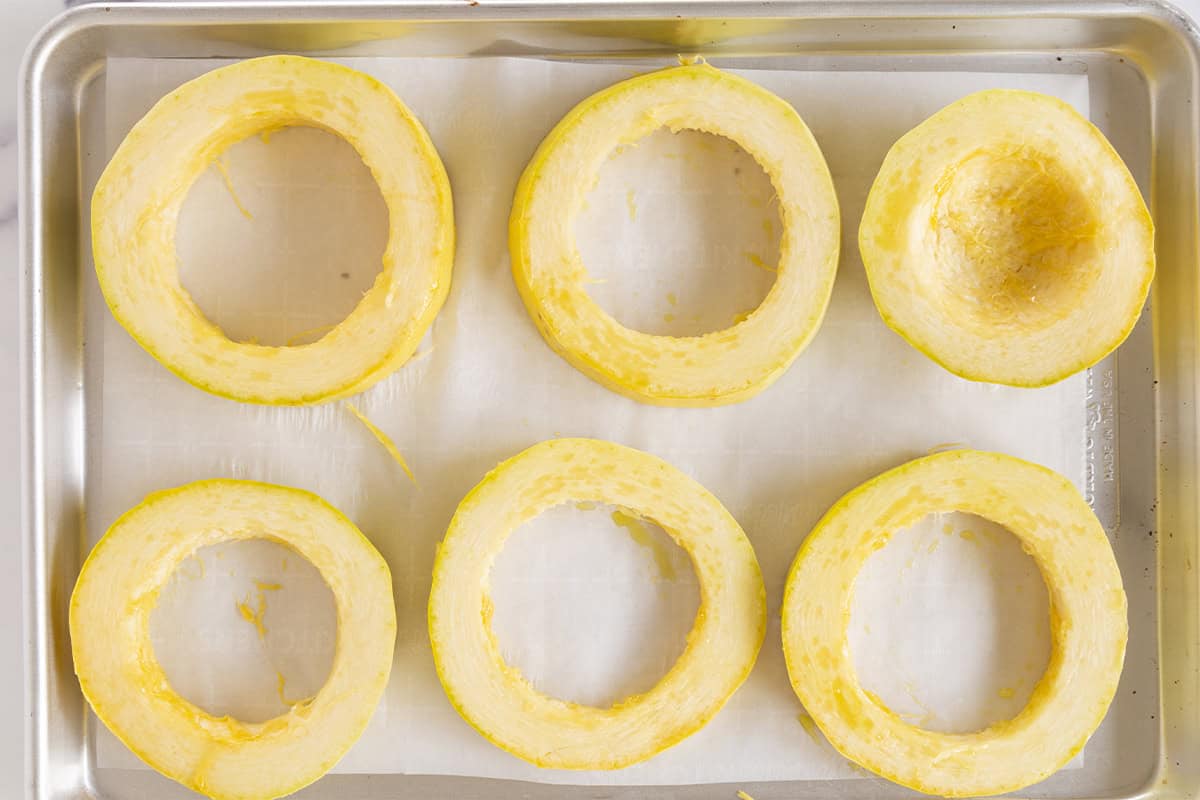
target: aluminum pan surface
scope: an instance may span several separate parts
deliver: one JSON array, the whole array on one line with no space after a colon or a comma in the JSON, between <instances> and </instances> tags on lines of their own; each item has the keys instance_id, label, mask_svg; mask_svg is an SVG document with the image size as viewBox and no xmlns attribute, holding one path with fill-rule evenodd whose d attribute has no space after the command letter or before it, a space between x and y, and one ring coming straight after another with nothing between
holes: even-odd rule
<instances>
[{"instance_id":1,"label":"aluminum pan surface","mask_svg":"<svg viewBox=\"0 0 1200 800\"><path fill-rule=\"evenodd\" d=\"M1097 792L1130 794L1168 778L1171 789L1187 790L1172 753L1196 753L1196 691L1190 659L1196 640L1196 576L1181 567L1196 561L1195 434L1195 360L1196 58L1192 31L1185 19L1160 6L1116 4L870 4L839 6L807 4L655 3L635 6L574 4L367 4L336 7L315 3L117 5L111 12L79 8L48 30L27 61L22 139L22 248L24 319L25 526L31 594L29 609L32 789L42 796L77 796L91 781L80 734L80 706L61 637L63 603L79 561L78 530L83 484L82 436L84 417L77 280L86 239L80 238L76 122L91 102L88 80L105 54L246 55L267 46L295 49L314 44L311 26L288 24L282 19L321 20L323 32L336 34L337 42L315 42L318 52L403 52L392 38L404 25L413 51L460 54L469 35L491 40L492 51L603 57L688 48L758 57L803 49L802 68L836 68L843 63L879 68L1028 68L1029 63L1052 70L1055 54L1078 50L1101 65L1123 57L1136 64L1147 81L1121 98L1148 97L1153 107L1154 204L1159 228L1160 278L1155 295L1155 358L1129 356L1148 353L1150 333L1144 326L1118 360L1122 376L1153 369L1158 385L1153 392L1119 383L1122 474L1149 476L1155 441L1159 465L1155 528L1162 543L1162 622L1172 634L1161 643L1165 677L1161 723L1164 773L1147 783L1098 787ZM411 778L379 787L391 796L502 794L496 783ZM772 19L782 23L772 36L752 36L719 44L687 22L694 20ZM162 785L154 776L117 776L96 786L107 796L138 796ZM821 795L820 786L743 786L756 797ZM309 789L308 796L375 792L364 783L338 781ZM841 794L902 794L886 784L854 782ZM716 788L667 792L672 796L724 796L729 790ZM544 787L509 786L510 791L539 797ZM629 790L625 796L655 796L661 792Z\"/></svg>"}]
</instances>

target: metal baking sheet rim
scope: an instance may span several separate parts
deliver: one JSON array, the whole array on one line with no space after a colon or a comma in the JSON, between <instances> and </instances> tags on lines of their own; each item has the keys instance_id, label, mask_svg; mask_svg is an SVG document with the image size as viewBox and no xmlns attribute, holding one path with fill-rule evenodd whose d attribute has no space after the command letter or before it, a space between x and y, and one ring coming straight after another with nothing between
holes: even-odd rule
<instances>
[{"instance_id":1,"label":"metal baking sheet rim","mask_svg":"<svg viewBox=\"0 0 1200 800\"><path fill-rule=\"evenodd\" d=\"M1152 142L1151 204L1156 218L1160 271L1153 295L1158 558L1159 758L1152 777L1125 797L1200 797L1200 593L1200 463L1200 265L1200 34L1191 19L1164 2L874 2L858 3L671 0L638 3L480 0L349 3L269 0L257 2L163 2L84 5L67 11L43 29L26 53L20 80L21 458L21 538L25 584L26 797L96 797L84 748L73 763L51 763L51 733L84 739L82 702L70 670L51 672L50 663L70 664L65 632L66 594L54 582L55 571L77 572L82 537L84 454L83 345L78 270L49 271L55 262L79 263L80 225L77 120L80 89L99 71L109 53L132 54L157 32L158 48L193 44L192 56L213 54L213 30L231 26L286 35L316 21L332 29L369 22L384 45L400 25L459 22L547 26L626 22L632 30L651 22L682 25L691 20L774 20L806 25L803 52L905 58L936 56L974 57L1080 51L1119 54L1140 69L1150 99ZM721 49L714 43L661 40L634 41L633 51L648 54L691 45L706 53ZM78 720L54 713L51 691L74 698ZM489 796L488 781L467 780L458 796ZM68 332L46 327L51 312L66 306ZM559 795L564 787L521 785L521 791L535 797ZM256 43L240 53L238 44L220 38L224 55L264 52ZM630 49L598 48L593 38L590 54L630 54ZM1040 37L1035 22L1050 23L1054 37ZM342 44L367 41L349 29ZM702 796L705 787L690 787L679 796ZM75 226L63 236L55 219Z\"/></svg>"}]
</instances>

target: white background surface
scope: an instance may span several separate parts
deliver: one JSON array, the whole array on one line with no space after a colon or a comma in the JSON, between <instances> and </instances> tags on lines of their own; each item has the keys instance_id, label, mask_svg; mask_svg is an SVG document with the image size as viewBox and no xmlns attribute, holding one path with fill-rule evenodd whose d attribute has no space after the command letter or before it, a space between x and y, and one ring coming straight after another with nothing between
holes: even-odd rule
<instances>
[{"instance_id":1,"label":"white background surface","mask_svg":"<svg viewBox=\"0 0 1200 800\"><path fill-rule=\"evenodd\" d=\"M8 268L0 271L0 369L6 377L0 395L0 504L0 520L7 520L7 543L0 564L0 645L0 734L0 798L21 798L23 787L23 720L20 540L18 521L18 441L19 425L17 391L17 310L18 276L16 214L17 199L16 184L16 79L21 56L32 35L63 8L63 3L52 0L8 0L0 5L0 72L8 77L10 92L0 94L0 248ZM1178 5L1193 16L1200 10L1200 0L1178 0Z\"/></svg>"},{"instance_id":2,"label":"white background surface","mask_svg":"<svg viewBox=\"0 0 1200 800\"><path fill-rule=\"evenodd\" d=\"M458 774L584 784L678 784L855 778L847 762L799 725L778 642L783 579L800 539L832 502L862 476L953 442L1027 458L1084 485L1085 374L1037 390L997 386L958 379L917 352L880 322L854 244L858 218L879 163L898 137L942 106L982 88L1036 88L1088 112L1088 79L1080 74L944 73L935 82L920 73L752 71L742 73L798 110L823 148L844 214L839 275L820 333L778 382L751 401L722 408L674 409L641 405L595 385L548 351L512 287L506 243L511 189L541 137L580 99L639 70L630 66L499 59L348 59L392 87L428 129L452 179L457 227L455 285L420 349L429 353L353 399L398 444L418 478L413 487L339 404L282 410L232 402L198 391L162 369L114 321L89 275L85 292L88 349L97 362L87 450L89 542L148 492L216 474L312 489L358 523L388 560L397 597L398 639L391 681L369 729L334 770L365 773ZM762 567L768 610L766 643L746 684L701 732L645 763L611 773L536 770L487 743L460 720L440 691L427 641L425 612L434 548L461 496L501 458L555 436L592 436L655 453L714 492L746 531ZM345 169L335 156L354 152L330 134L300 129L237 143L222 158L245 218L214 168L200 178L180 213L178 253L183 284L234 336L279 342L328 321L312 315L359 297L381 249L377 194L365 168ZM639 330L679 334L726 328L733 316L759 304L771 276L753 262L778 263L765 230L780 230L771 185L752 160L718 137L663 131L607 160L575 230L596 301ZM986 623L1047 615L1040 575L1012 536L989 540L976 521L940 514L909 532L875 579L857 583L855 621L875 627L855 652L860 678L894 708L920 717L922 705L938 712L928 725L979 730L1022 709L1047 658L1048 626ZM505 547L490 578L500 649L533 683L557 696L607 705L651 686L673 663L695 615L694 588L685 581L652 579L654 559L605 516L569 508L553 510L520 529ZM181 647L164 668L172 683L220 703L230 682L241 697L274 697L274 669L292 686L312 652L281 641L329 642L329 626L298 621L277 634L277 609L306 599L289 574L268 573L223 548L198 580L190 567L178 582L205 613L159 619L161 636ZM107 150L165 93L225 61L112 59L106 73ZM197 644L228 641L226 631L246 631L227 580L247 575L285 589L267 599L265 643L237 658L195 656ZM140 767L141 763L100 727L97 766ZM875 393L889 402L863 415L863 398ZM248 280L287 292L246 290ZM499 131L482 148L478 130ZM272 666L254 654L274 649ZM861 110L848 130L846 108Z\"/></svg>"}]
</instances>

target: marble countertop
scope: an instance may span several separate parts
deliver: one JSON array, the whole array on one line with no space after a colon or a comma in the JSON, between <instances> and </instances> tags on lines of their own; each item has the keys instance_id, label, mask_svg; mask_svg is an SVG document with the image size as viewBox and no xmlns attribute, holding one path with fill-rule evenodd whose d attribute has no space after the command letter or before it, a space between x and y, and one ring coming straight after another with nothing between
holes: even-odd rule
<instances>
[{"instance_id":1,"label":"marble countertop","mask_svg":"<svg viewBox=\"0 0 1200 800\"><path fill-rule=\"evenodd\" d=\"M0 5L0 40L6 44L0 51L0 74L7 75L11 91L0 94L0 252L9 268L0 271L0 373L8 376L0 395L0 515L0 519L8 520L9 543L0 562L0 633L3 637L0 649L0 683L6 687L0 694L0 800L24 796L23 763L24 703L23 680L20 532L18 518L19 422L17 380L19 339L18 335L17 172L17 74L24 49L37 30L67 6L76 4L59 0L4 0ZM1200 15L1200 0L1176 0L1177 5L1194 16Z\"/></svg>"},{"instance_id":2,"label":"marble countertop","mask_svg":"<svg viewBox=\"0 0 1200 800\"><path fill-rule=\"evenodd\" d=\"M18 306L17 161L17 78L24 49L37 31L65 7L63 0L10 0L0 5L0 40L6 44L0 51L0 74L6 77L10 90L0 94L0 259L10 266L0 271L0 374L6 375L0 395L0 515L0 519L8 520L8 543L0 563L0 664L0 682L5 688L0 693L0 799L24 797L24 716L21 551L21 533L19 523L19 491Z\"/></svg>"}]
</instances>

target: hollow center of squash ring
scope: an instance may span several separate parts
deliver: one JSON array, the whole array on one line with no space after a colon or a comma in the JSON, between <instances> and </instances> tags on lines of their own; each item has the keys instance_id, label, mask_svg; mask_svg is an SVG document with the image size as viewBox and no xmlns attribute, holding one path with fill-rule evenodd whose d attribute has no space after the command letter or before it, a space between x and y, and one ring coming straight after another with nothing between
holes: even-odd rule
<instances>
[{"instance_id":1,"label":"hollow center of squash ring","mask_svg":"<svg viewBox=\"0 0 1200 800\"><path fill-rule=\"evenodd\" d=\"M625 327L655 335L694 336L729 327L759 306L774 284L782 228L773 186L757 161L734 142L724 137L687 129L675 133L663 128L612 154L600 169L599 178L574 226L576 244L590 281L586 291L607 313Z\"/></svg>"},{"instance_id":2,"label":"hollow center of squash ring","mask_svg":"<svg viewBox=\"0 0 1200 800\"><path fill-rule=\"evenodd\" d=\"M916 726L945 733L968 733L1014 717L1023 709L1047 665L1051 647L1047 590L1035 561L1023 551L1019 540L1003 527L974 515L953 512L928 515L915 525L894 535L883 548L869 555L855 582L849 636L852 657L860 684L905 721Z\"/></svg>"},{"instance_id":3,"label":"hollow center of squash ring","mask_svg":"<svg viewBox=\"0 0 1200 800\"><path fill-rule=\"evenodd\" d=\"M380 274L388 232L388 211L376 183L355 149L337 135L311 127L291 127L255 135L234 144L194 182L181 207L176 238L180 281L207 318L223 330L230 340L276 346L313 343L348 316Z\"/></svg>"},{"instance_id":4,"label":"hollow center of squash ring","mask_svg":"<svg viewBox=\"0 0 1200 800\"><path fill-rule=\"evenodd\" d=\"M581 503L553 507L513 531L490 572L491 624L505 662L520 671L538 690L551 697L605 709L634 694L647 691L660 681L683 652L699 606L698 584L687 553L654 523L612 505Z\"/></svg>"},{"instance_id":5,"label":"hollow center of squash ring","mask_svg":"<svg viewBox=\"0 0 1200 800\"><path fill-rule=\"evenodd\" d=\"M969 326L1031 330L1042 329L1078 308L1085 292L1098 277L1097 213L1092 199L1084 195L1058 160L1025 148L977 152L950 168L938 182L936 203L931 222L936 245L928 285L957 317Z\"/></svg>"},{"instance_id":6,"label":"hollow center of squash ring","mask_svg":"<svg viewBox=\"0 0 1200 800\"><path fill-rule=\"evenodd\" d=\"M181 564L159 594L158 602L150 617L150 634L155 656L175 692L215 717L229 716L247 723L262 722L286 713L292 705L314 697L328 679L338 638L334 597L316 568L291 548L262 538L205 546Z\"/></svg>"}]
</instances>

